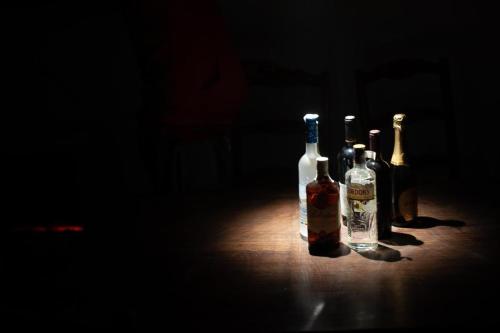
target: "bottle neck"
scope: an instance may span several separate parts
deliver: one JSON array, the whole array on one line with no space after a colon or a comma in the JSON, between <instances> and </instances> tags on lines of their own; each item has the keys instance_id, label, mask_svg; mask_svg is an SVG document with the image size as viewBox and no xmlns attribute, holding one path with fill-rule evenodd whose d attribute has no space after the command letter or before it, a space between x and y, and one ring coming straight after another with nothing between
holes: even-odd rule
<instances>
[{"instance_id":1,"label":"bottle neck","mask_svg":"<svg viewBox=\"0 0 500 333\"><path fill-rule=\"evenodd\" d=\"M366 165L366 160L364 156L360 156L362 157L357 157L352 161L354 162L353 165L355 168L364 168Z\"/></svg>"},{"instance_id":2,"label":"bottle neck","mask_svg":"<svg viewBox=\"0 0 500 333\"><path fill-rule=\"evenodd\" d=\"M394 141L394 148L391 160L391 164L396 165L404 165L405 163L403 144L402 130L398 127L393 128L395 132Z\"/></svg>"},{"instance_id":3,"label":"bottle neck","mask_svg":"<svg viewBox=\"0 0 500 333\"><path fill-rule=\"evenodd\" d=\"M318 165L317 170L317 179L330 178L329 172L328 169L328 164L324 164L322 165Z\"/></svg>"},{"instance_id":4,"label":"bottle neck","mask_svg":"<svg viewBox=\"0 0 500 333\"><path fill-rule=\"evenodd\" d=\"M349 141L346 137L345 144L346 146L352 148L355 143L356 143L355 140L349 139Z\"/></svg>"},{"instance_id":5,"label":"bottle neck","mask_svg":"<svg viewBox=\"0 0 500 333\"><path fill-rule=\"evenodd\" d=\"M351 147L356 141L356 137L354 127L352 122L347 122L349 123L345 123L345 140L346 144L350 143Z\"/></svg>"},{"instance_id":6,"label":"bottle neck","mask_svg":"<svg viewBox=\"0 0 500 333\"><path fill-rule=\"evenodd\" d=\"M318 150L318 146L317 142L313 143L306 143L306 155L311 156L318 156L319 154Z\"/></svg>"},{"instance_id":7,"label":"bottle neck","mask_svg":"<svg viewBox=\"0 0 500 333\"><path fill-rule=\"evenodd\" d=\"M370 157L375 160L381 160L380 151L380 147L379 140L378 136L372 135L370 135L369 140L369 150L371 151L371 155Z\"/></svg>"}]
</instances>

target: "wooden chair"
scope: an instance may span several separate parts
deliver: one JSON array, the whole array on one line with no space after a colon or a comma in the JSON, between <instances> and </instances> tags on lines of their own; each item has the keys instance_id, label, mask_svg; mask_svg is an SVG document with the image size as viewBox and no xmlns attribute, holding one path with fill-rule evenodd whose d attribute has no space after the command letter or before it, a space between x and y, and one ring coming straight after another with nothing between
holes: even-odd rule
<instances>
[{"instance_id":1,"label":"wooden chair","mask_svg":"<svg viewBox=\"0 0 500 333\"><path fill-rule=\"evenodd\" d=\"M448 60L442 58L437 61L432 61L417 59L401 59L379 65L371 70L356 70L356 89L362 128L366 134L370 128L379 128L386 132L392 133L392 115L384 110L376 109L368 97L368 89L383 80L401 81L410 80L421 74L430 75L439 80L439 93L441 101L441 107L437 109L432 107L418 108L403 108L398 111L407 114L410 125L423 121L431 121L435 120L441 124L444 135L445 152L439 156L414 156L417 163L440 162L445 164L451 176L455 176L459 173L458 164L454 162L459 158L457 141L455 117L453 107L449 68ZM421 133L427 135L430 133Z\"/></svg>"}]
</instances>

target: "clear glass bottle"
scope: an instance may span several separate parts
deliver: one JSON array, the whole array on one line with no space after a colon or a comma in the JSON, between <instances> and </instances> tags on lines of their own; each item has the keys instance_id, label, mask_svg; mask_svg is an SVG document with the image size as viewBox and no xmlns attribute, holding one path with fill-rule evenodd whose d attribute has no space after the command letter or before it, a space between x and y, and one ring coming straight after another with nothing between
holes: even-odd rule
<instances>
[{"instance_id":1,"label":"clear glass bottle","mask_svg":"<svg viewBox=\"0 0 500 333\"><path fill-rule=\"evenodd\" d=\"M366 166L365 157L365 145L361 144L357 144L353 146L354 150L354 166L346 174L346 183L347 197L349 208L347 219L348 245L355 250L359 251L376 249L378 244L376 183L376 176L375 172Z\"/></svg>"},{"instance_id":2,"label":"clear glass bottle","mask_svg":"<svg viewBox=\"0 0 500 333\"><path fill-rule=\"evenodd\" d=\"M338 180L340 188L340 196L341 204L340 202L341 213L343 225L346 225L347 217L348 205L345 182L345 175L347 171L353 167L353 160L354 154L353 145L357 142L356 129L356 117L352 115L349 115L344 117L345 133L345 141L344 145L340 150L337 156L337 163L338 163L336 180Z\"/></svg>"},{"instance_id":3,"label":"clear glass bottle","mask_svg":"<svg viewBox=\"0 0 500 333\"><path fill-rule=\"evenodd\" d=\"M328 170L328 158L320 156L317 160L317 178L306 186L307 200L308 228L308 243L309 253L313 255L328 255L339 246L340 242L339 200L339 189L338 184L331 179Z\"/></svg>"},{"instance_id":4,"label":"clear glass bottle","mask_svg":"<svg viewBox=\"0 0 500 333\"><path fill-rule=\"evenodd\" d=\"M318 149L318 120L319 116L316 114L307 114L303 117L306 127L306 150L304 154L300 159L298 164L299 184L299 217L300 235L302 239L307 240L307 203L306 188L307 184L313 181L316 177L317 170L316 163L317 158L320 157Z\"/></svg>"}]
</instances>

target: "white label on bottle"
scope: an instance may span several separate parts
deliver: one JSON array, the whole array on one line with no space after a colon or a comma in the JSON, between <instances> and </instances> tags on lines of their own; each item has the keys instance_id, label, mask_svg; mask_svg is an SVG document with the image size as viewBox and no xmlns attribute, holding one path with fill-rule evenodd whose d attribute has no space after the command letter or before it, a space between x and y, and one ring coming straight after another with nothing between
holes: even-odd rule
<instances>
[{"instance_id":1,"label":"white label on bottle","mask_svg":"<svg viewBox=\"0 0 500 333\"><path fill-rule=\"evenodd\" d=\"M340 184L340 201L341 215L345 217L346 217L349 209L349 205L347 197L346 185L342 183L338 183Z\"/></svg>"},{"instance_id":2,"label":"white label on bottle","mask_svg":"<svg viewBox=\"0 0 500 333\"><path fill-rule=\"evenodd\" d=\"M371 200L375 198L375 189L374 184L360 185L362 184L352 184L348 187L347 192L347 198L352 200L365 201Z\"/></svg>"}]
</instances>

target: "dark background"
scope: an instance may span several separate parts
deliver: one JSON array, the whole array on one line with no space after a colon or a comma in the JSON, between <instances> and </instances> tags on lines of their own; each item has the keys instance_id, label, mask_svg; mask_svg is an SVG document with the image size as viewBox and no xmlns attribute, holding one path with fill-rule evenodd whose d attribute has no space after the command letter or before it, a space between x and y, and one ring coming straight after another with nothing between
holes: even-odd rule
<instances>
[{"instance_id":1,"label":"dark background","mask_svg":"<svg viewBox=\"0 0 500 333\"><path fill-rule=\"evenodd\" d=\"M1 153L1 187L3 192L1 226L6 269L18 270L25 280L6 275L10 283L25 283L24 297L29 300L32 295L50 299L53 274L61 267L59 259L49 263L32 258L49 244L14 231L20 226L74 224L85 225L85 238L79 239L88 265L73 274L88 278L84 271L101 270L120 296L108 302L127 313L114 319L92 318L110 325L133 323L136 309L134 292L120 293L121 285L134 285L135 274L128 274L137 267L143 243L139 213L151 198L164 196L168 206L188 194L244 189L249 184L274 186L281 181L295 186L298 159L304 152L303 130L284 131L278 125L263 132L252 127L238 136L239 146L232 142L242 123L269 123L276 118L286 124L297 122L300 128L302 114L312 111L320 113L320 150L332 159L343 142L343 116L359 113L355 87L355 72L398 58L438 59L443 57L449 60L459 155L455 162L460 171L454 181L486 188L499 181L495 114L499 107L499 61L497 8L489 2L439 1L225 1L186 1L182 8L204 13L204 6L215 10L241 63L261 61L314 74L327 73L329 84L329 110L322 109L318 89L311 87L255 87L248 81L248 93L235 110L237 117L221 131L187 140L169 135L176 132L175 125L162 123L162 117L177 112L169 107L171 72L156 55L168 55L174 45L164 41L168 21L178 8L164 1L71 1L11 2L0 9ZM440 105L436 82L423 75L404 84L383 83L371 94L374 108L397 112L412 104ZM47 307L44 302L12 303L19 295L13 292L3 302L2 313L14 320L38 322L40 313L60 313L57 318L73 318L64 301ZM429 123L414 128L409 150L416 153L429 150L446 155L442 137L442 123ZM440 179L441 173L430 164L422 165L428 179ZM41 292L30 277L42 273L40 280L50 290ZM68 248L57 245L47 253L64 257ZM385 133L386 158L391 156L392 135ZM122 264L108 265L116 255L129 258ZM64 293L76 293L79 289L67 282ZM193 19L192 27L203 32L203 24ZM96 291L108 285L96 282Z\"/></svg>"}]
</instances>

